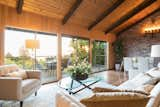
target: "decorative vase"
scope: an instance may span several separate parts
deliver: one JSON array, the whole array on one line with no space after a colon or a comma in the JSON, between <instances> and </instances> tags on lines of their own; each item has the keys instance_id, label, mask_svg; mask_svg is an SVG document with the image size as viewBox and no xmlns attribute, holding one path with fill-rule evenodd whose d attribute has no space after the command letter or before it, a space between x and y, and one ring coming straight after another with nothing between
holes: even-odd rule
<instances>
[{"instance_id":1,"label":"decorative vase","mask_svg":"<svg viewBox=\"0 0 160 107\"><path fill-rule=\"evenodd\" d=\"M72 79L77 80L84 80L88 78L88 74L86 73L82 74L78 73L73 73L71 76Z\"/></svg>"}]
</instances>

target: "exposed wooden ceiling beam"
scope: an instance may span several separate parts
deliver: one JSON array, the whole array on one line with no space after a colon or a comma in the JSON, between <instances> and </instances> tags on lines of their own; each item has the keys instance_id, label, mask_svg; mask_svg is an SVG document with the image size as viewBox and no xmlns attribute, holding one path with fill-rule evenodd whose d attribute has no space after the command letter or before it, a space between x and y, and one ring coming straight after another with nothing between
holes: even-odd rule
<instances>
[{"instance_id":1,"label":"exposed wooden ceiling beam","mask_svg":"<svg viewBox=\"0 0 160 107\"><path fill-rule=\"evenodd\" d=\"M122 33L128 30L134 26L140 23L147 18L151 16L157 12L160 11L160 8L159 8L155 10L141 19L134 23L124 29L117 33L118 36Z\"/></svg>"},{"instance_id":2,"label":"exposed wooden ceiling beam","mask_svg":"<svg viewBox=\"0 0 160 107\"><path fill-rule=\"evenodd\" d=\"M22 13L23 3L24 5L24 0L17 0L17 5L16 10L17 8L17 13L20 14Z\"/></svg>"},{"instance_id":3,"label":"exposed wooden ceiling beam","mask_svg":"<svg viewBox=\"0 0 160 107\"><path fill-rule=\"evenodd\" d=\"M122 4L125 0L117 0L115 3L102 14L88 27L88 30L91 30L93 28L99 23L106 17L111 13L113 12L111 11L114 11L118 6Z\"/></svg>"},{"instance_id":4,"label":"exposed wooden ceiling beam","mask_svg":"<svg viewBox=\"0 0 160 107\"><path fill-rule=\"evenodd\" d=\"M81 4L83 0L76 0L76 1L69 11L64 17L62 23L63 25L66 24L69 19L80 5Z\"/></svg>"},{"instance_id":5,"label":"exposed wooden ceiling beam","mask_svg":"<svg viewBox=\"0 0 160 107\"><path fill-rule=\"evenodd\" d=\"M157 0L144 0L143 3L140 4L132 10L127 14L120 18L117 22L113 23L110 27L105 30L105 32L106 34L113 30L115 28L123 23L136 14L142 10L150 5L156 1Z\"/></svg>"}]
</instances>

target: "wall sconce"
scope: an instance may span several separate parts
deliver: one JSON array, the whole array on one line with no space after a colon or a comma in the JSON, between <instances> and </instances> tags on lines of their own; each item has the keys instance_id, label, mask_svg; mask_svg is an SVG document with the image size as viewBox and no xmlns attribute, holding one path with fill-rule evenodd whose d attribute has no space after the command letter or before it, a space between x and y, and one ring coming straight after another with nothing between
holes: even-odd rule
<instances>
[{"instance_id":1,"label":"wall sconce","mask_svg":"<svg viewBox=\"0 0 160 107\"><path fill-rule=\"evenodd\" d=\"M146 26L144 29L144 32L145 34L149 34L160 33L160 23L158 21L158 17L157 19L153 18L151 18L148 25L150 26Z\"/></svg>"},{"instance_id":2,"label":"wall sconce","mask_svg":"<svg viewBox=\"0 0 160 107\"><path fill-rule=\"evenodd\" d=\"M157 27L153 27L145 28L144 31L146 34L147 34L160 33L160 26L155 26Z\"/></svg>"}]
</instances>

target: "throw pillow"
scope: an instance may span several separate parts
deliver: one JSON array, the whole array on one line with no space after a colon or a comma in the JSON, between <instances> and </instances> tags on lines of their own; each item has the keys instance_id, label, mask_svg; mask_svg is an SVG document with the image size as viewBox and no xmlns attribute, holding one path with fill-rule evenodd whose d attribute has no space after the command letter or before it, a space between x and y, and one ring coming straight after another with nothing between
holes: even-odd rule
<instances>
[{"instance_id":1,"label":"throw pillow","mask_svg":"<svg viewBox=\"0 0 160 107\"><path fill-rule=\"evenodd\" d=\"M160 70L158 69L153 69L155 70L150 70L147 72L145 73L152 76L153 77L158 79L159 81L160 79Z\"/></svg>"},{"instance_id":2,"label":"throw pillow","mask_svg":"<svg viewBox=\"0 0 160 107\"><path fill-rule=\"evenodd\" d=\"M136 88L135 90L142 91L146 93L150 94L151 91L154 87L154 85L148 84L146 85L144 85Z\"/></svg>"},{"instance_id":3,"label":"throw pillow","mask_svg":"<svg viewBox=\"0 0 160 107\"><path fill-rule=\"evenodd\" d=\"M156 84L158 80L156 79L158 78L155 78L145 73L142 73L140 74L131 80L131 81L135 83L137 87L143 85L148 84L152 84L152 85Z\"/></svg>"}]
</instances>

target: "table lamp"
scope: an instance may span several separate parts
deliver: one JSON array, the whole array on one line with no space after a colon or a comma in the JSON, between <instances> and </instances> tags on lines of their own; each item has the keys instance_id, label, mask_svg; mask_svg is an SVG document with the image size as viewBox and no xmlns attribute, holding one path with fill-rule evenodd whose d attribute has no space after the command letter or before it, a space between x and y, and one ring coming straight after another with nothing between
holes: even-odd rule
<instances>
[{"instance_id":1,"label":"table lamp","mask_svg":"<svg viewBox=\"0 0 160 107\"><path fill-rule=\"evenodd\" d=\"M36 49L39 49L40 47L40 45L39 40L27 39L25 42L25 47L31 49L32 49L32 54L34 51L34 55L33 55L35 60L33 61L34 63L33 62L34 67L33 65L33 70L36 70Z\"/></svg>"},{"instance_id":2,"label":"table lamp","mask_svg":"<svg viewBox=\"0 0 160 107\"><path fill-rule=\"evenodd\" d=\"M151 57L160 57L160 45L152 45L151 50ZM158 66L159 69L160 67L160 61L157 66Z\"/></svg>"}]
</instances>

